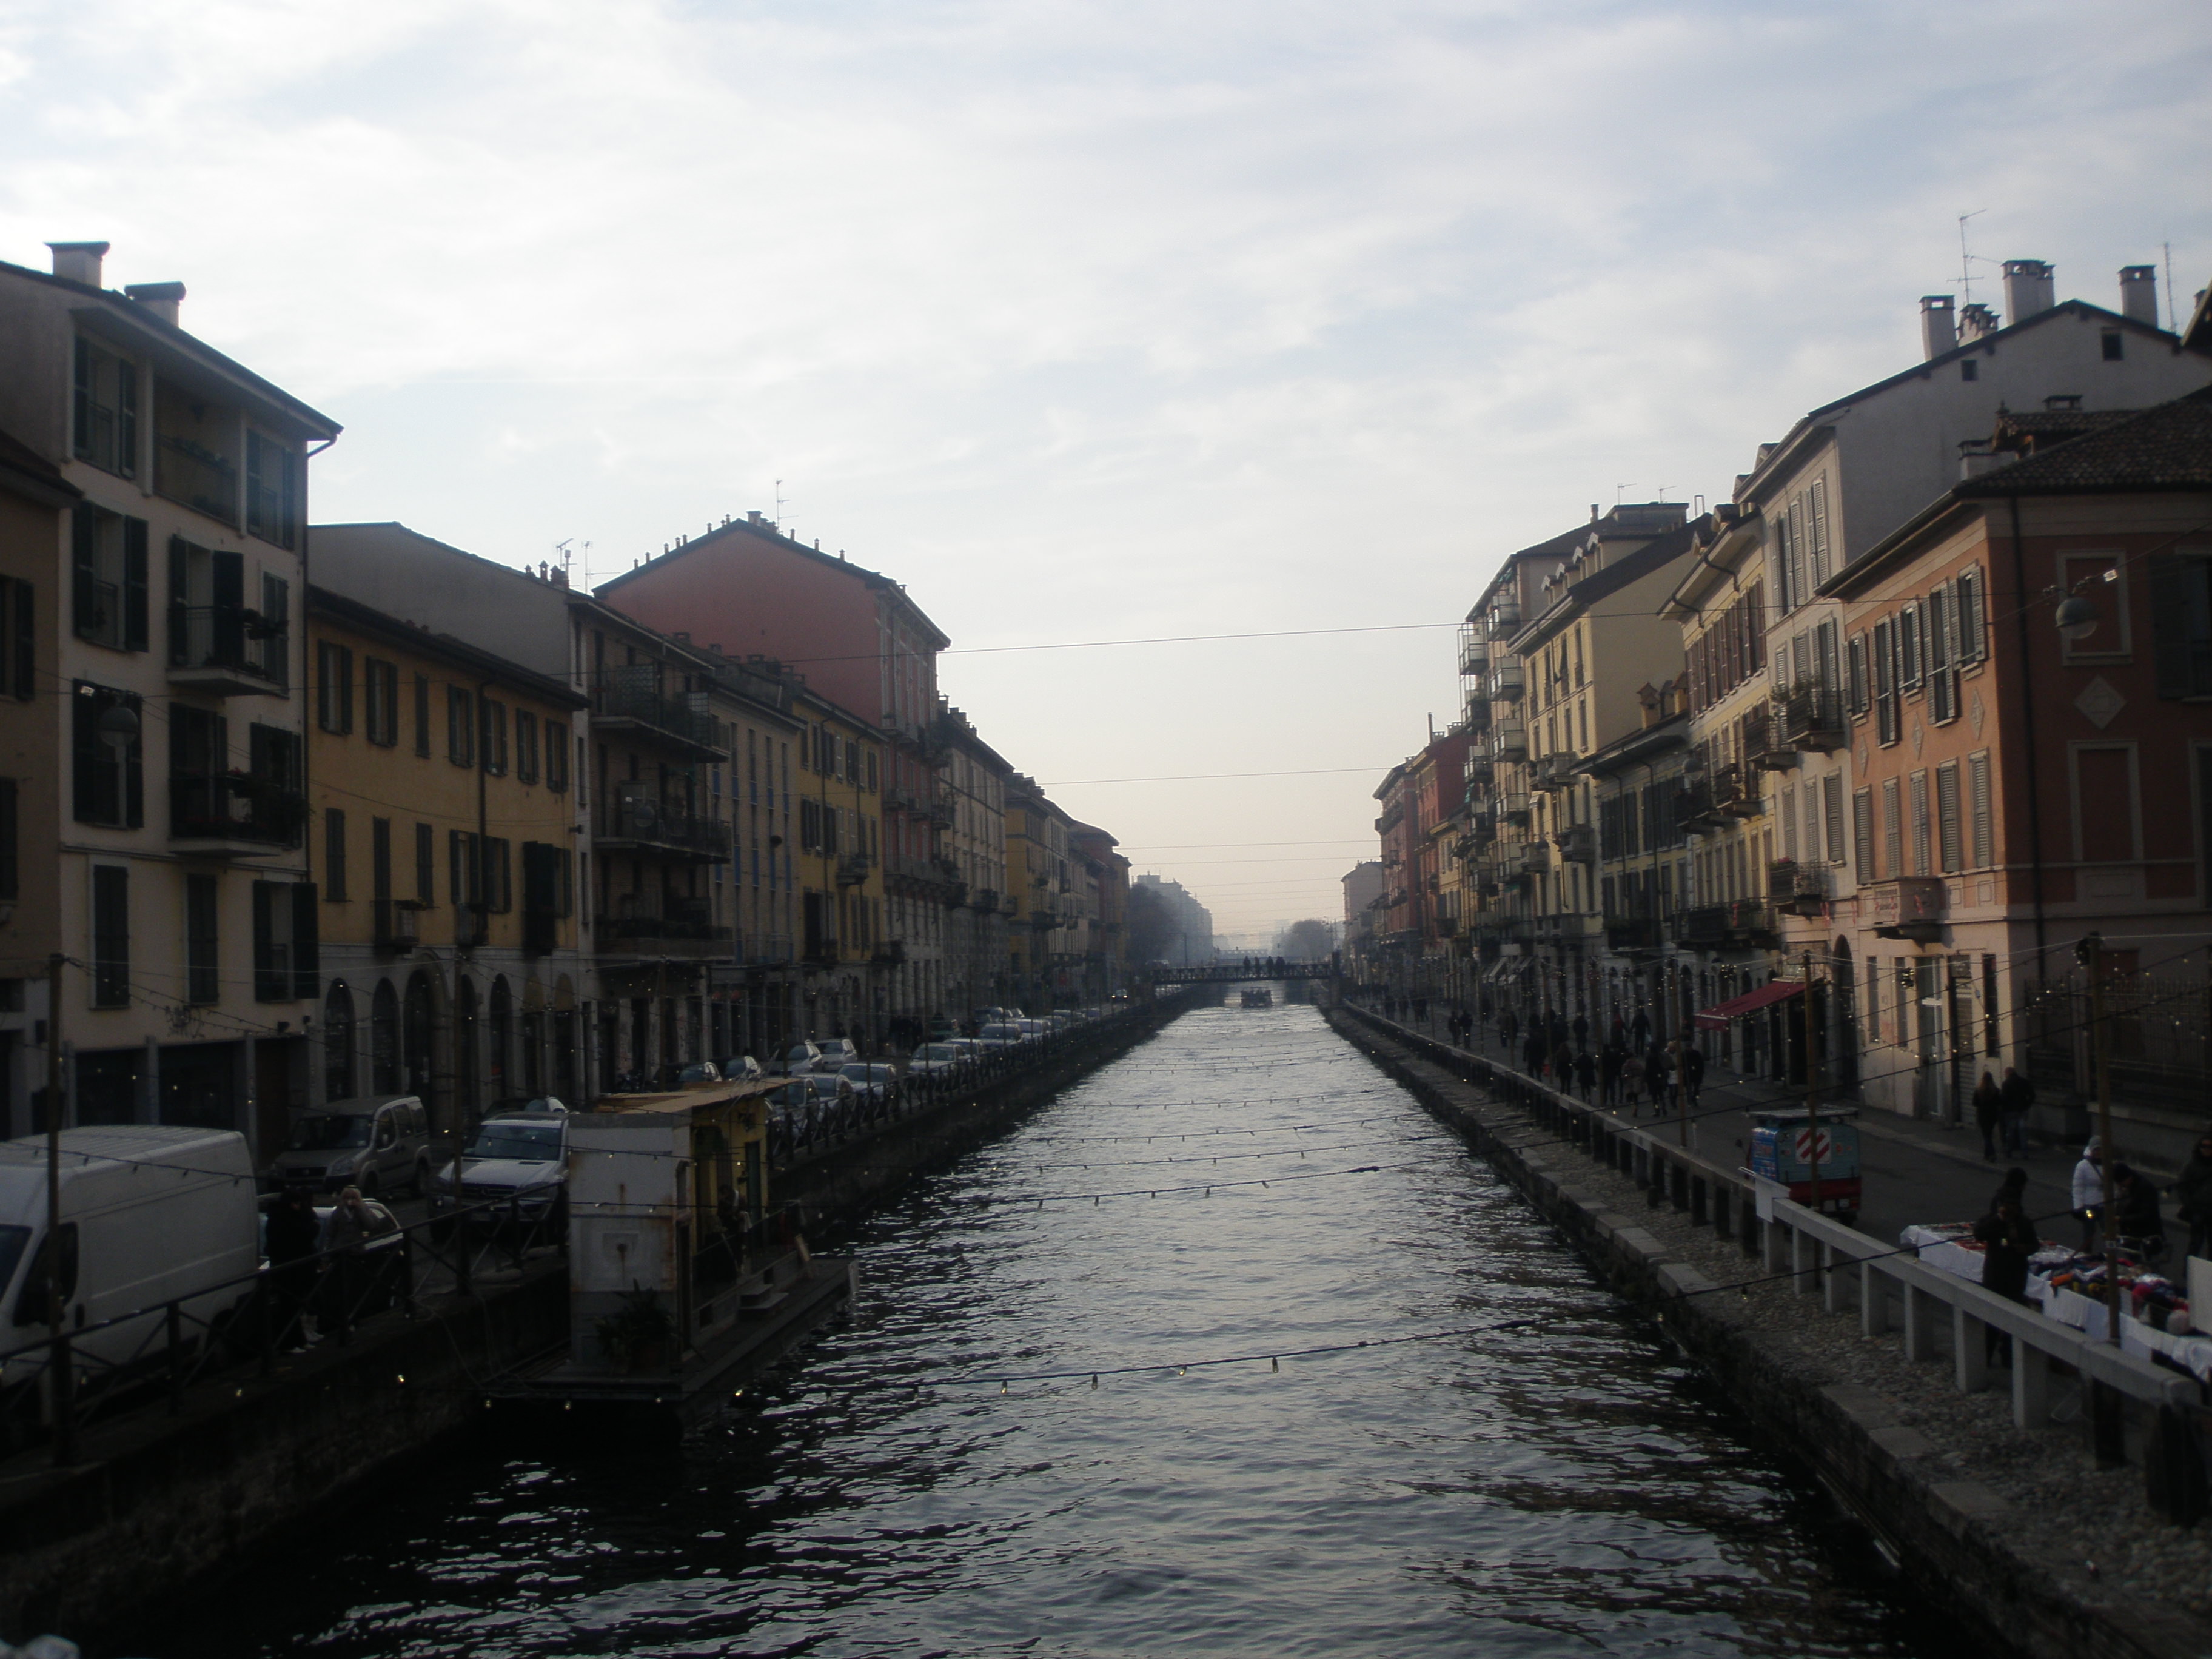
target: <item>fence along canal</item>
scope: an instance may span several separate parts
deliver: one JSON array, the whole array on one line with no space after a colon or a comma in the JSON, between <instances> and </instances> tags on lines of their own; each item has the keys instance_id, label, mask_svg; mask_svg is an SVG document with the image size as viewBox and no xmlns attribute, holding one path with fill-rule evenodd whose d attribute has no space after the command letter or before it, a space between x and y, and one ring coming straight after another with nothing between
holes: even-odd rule
<instances>
[{"instance_id":1,"label":"fence along canal","mask_svg":"<svg viewBox=\"0 0 2212 1659\"><path fill-rule=\"evenodd\" d=\"M1306 1006L1201 1008L1059 1095L1002 1139L901 1193L840 1243L860 1258L861 1304L679 1455L653 1460L538 1443L472 1446L319 1528L307 1553L264 1560L211 1601L164 1620L161 1656L503 1652L955 1653L1560 1654L1674 1645L1704 1653L1957 1654L1961 1644L1936 1612L1898 1600L1864 1539L1782 1462L1743 1442L1715 1395L1594 1278L1510 1190Z\"/></svg>"}]
</instances>

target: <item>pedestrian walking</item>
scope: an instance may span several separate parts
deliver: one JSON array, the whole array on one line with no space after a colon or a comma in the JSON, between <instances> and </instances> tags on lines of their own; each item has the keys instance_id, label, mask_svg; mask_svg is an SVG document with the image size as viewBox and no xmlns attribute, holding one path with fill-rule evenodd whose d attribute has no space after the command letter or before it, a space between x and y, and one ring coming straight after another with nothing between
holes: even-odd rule
<instances>
[{"instance_id":1,"label":"pedestrian walking","mask_svg":"<svg viewBox=\"0 0 2212 1659\"><path fill-rule=\"evenodd\" d=\"M1663 1111L1672 1106L1672 1075L1667 1050L1655 1041L1650 1044L1645 1058L1644 1071L1645 1085L1652 1099L1655 1111Z\"/></svg>"},{"instance_id":2,"label":"pedestrian walking","mask_svg":"<svg viewBox=\"0 0 2212 1659\"><path fill-rule=\"evenodd\" d=\"M291 1188L281 1193L269 1215L265 1233L265 1248L270 1264L268 1316L275 1344L285 1352L295 1352L307 1346L307 1312L314 1286L321 1224L316 1214L312 1194L305 1188Z\"/></svg>"},{"instance_id":3,"label":"pedestrian walking","mask_svg":"<svg viewBox=\"0 0 2212 1659\"><path fill-rule=\"evenodd\" d=\"M1700 1049L1693 1043L1685 1043L1679 1058L1680 1084L1692 1111L1698 1107L1705 1067L1705 1059Z\"/></svg>"},{"instance_id":4,"label":"pedestrian walking","mask_svg":"<svg viewBox=\"0 0 2212 1659\"><path fill-rule=\"evenodd\" d=\"M2035 1089L2031 1080L2020 1073L2016 1068L2007 1066L2000 1089L2000 1120L2006 1156L2019 1157L2026 1155L2026 1131L2027 1121L2035 1102Z\"/></svg>"},{"instance_id":5,"label":"pedestrian walking","mask_svg":"<svg viewBox=\"0 0 2212 1659\"><path fill-rule=\"evenodd\" d=\"M1522 1043L1522 1055L1523 1069L1532 1076L1540 1074L1542 1068L1546 1049L1543 1037L1540 1032L1532 1030Z\"/></svg>"},{"instance_id":6,"label":"pedestrian walking","mask_svg":"<svg viewBox=\"0 0 2212 1659\"><path fill-rule=\"evenodd\" d=\"M2041 1245L2033 1226L2023 1216L2019 1200L2002 1189L1990 1212L1974 1224L1973 1236L1985 1248L1980 1282L1984 1287L2007 1299L2026 1304L2025 1292L2032 1258ZM2002 1356L2003 1363L2010 1364L2010 1339L1986 1324L1984 1328L1985 1363L1993 1363Z\"/></svg>"},{"instance_id":7,"label":"pedestrian walking","mask_svg":"<svg viewBox=\"0 0 2212 1659\"><path fill-rule=\"evenodd\" d=\"M1571 1030L1575 1047L1579 1052L1586 1046L1589 1030L1589 1023L1585 1014L1578 1012L1572 1021Z\"/></svg>"},{"instance_id":8,"label":"pedestrian walking","mask_svg":"<svg viewBox=\"0 0 2212 1659\"><path fill-rule=\"evenodd\" d=\"M2164 1224L2156 1186L2130 1166L2116 1161L2112 1170L2114 1189L2112 1224L2117 1237L2151 1262L2160 1261L2166 1253Z\"/></svg>"},{"instance_id":9,"label":"pedestrian walking","mask_svg":"<svg viewBox=\"0 0 2212 1659\"><path fill-rule=\"evenodd\" d=\"M2177 1218L2189 1227L2188 1255L2212 1259L2212 1133L2201 1138L2172 1189L2176 1203Z\"/></svg>"},{"instance_id":10,"label":"pedestrian walking","mask_svg":"<svg viewBox=\"0 0 2212 1659\"><path fill-rule=\"evenodd\" d=\"M2071 1187L2072 1212L2082 1225L2082 1254L2094 1254L2097 1249L2105 1197L2100 1139L2092 1135L2085 1144L2083 1154L2072 1172Z\"/></svg>"},{"instance_id":11,"label":"pedestrian walking","mask_svg":"<svg viewBox=\"0 0 2212 1659\"><path fill-rule=\"evenodd\" d=\"M1620 1078L1625 1101L1632 1119L1639 1114L1639 1097L1644 1079L1645 1063L1638 1054L1630 1052L1623 1060L1620 1071Z\"/></svg>"},{"instance_id":12,"label":"pedestrian walking","mask_svg":"<svg viewBox=\"0 0 2212 1659\"><path fill-rule=\"evenodd\" d=\"M1649 1048L1651 1027L1651 1022L1647 1010L1639 1006L1636 1012L1632 1024L1631 1033L1635 1047L1640 1051Z\"/></svg>"},{"instance_id":13,"label":"pedestrian walking","mask_svg":"<svg viewBox=\"0 0 2212 1659\"><path fill-rule=\"evenodd\" d=\"M1617 1106L1619 1100L1624 1052L1618 1043L1609 1043L1600 1056L1601 1091L1601 1103L1608 1107Z\"/></svg>"},{"instance_id":14,"label":"pedestrian walking","mask_svg":"<svg viewBox=\"0 0 2212 1659\"><path fill-rule=\"evenodd\" d=\"M1975 1122L1982 1136L1984 1162L1995 1164L1997 1154L1997 1141L2001 1129L2002 1091L1992 1073L1984 1070L1972 1096Z\"/></svg>"},{"instance_id":15,"label":"pedestrian walking","mask_svg":"<svg viewBox=\"0 0 2212 1659\"><path fill-rule=\"evenodd\" d=\"M1580 1092L1586 1103L1592 1103L1598 1069L1595 1055L1585 1048L1579 1053L1575 1060L1576 1076Z\"/></svg>"},{"instance_id":16,"label":"pedestrian walking","mask_svg":"<svg viewBox=\"0 0 2212 1659\"><path fill-rule=\"evenodd\" d=\"M1568 1044L1563 1041L1555 1045L1549 1055L1552 1075L1555 1086L1564 1091L1571 1086L1573 1062L1573 1052Z\"/></svg>"}]
</instances>

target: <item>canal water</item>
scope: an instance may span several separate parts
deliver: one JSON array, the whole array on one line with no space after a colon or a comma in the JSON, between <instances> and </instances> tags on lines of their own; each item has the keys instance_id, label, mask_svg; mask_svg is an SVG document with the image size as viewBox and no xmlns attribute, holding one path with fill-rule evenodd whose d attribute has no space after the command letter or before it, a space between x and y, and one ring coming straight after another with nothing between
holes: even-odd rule
<instances>
[{"instance_id":1,"label":"canal water","mask_svg":"<svg viewBox=\"0 0 2212 1659\"><path fill-rule=\"evenodd\" d=\"M600 1456L548 1443L457 1455L335 1516L137 1644L165 1659L292 1655L551 1659L556 1656L1332 1656L1674 1654L1955 1656L1967 1650L1936 1611L1904 1601L1867 1542L1771 1451L1746 1443L1725 1403L1607 1294L1547 1226L1307 1006L1194 1011L870 1223L851 1243L861 1262L862 1302L680 1457Z\"/></svg>"}]
</instances>

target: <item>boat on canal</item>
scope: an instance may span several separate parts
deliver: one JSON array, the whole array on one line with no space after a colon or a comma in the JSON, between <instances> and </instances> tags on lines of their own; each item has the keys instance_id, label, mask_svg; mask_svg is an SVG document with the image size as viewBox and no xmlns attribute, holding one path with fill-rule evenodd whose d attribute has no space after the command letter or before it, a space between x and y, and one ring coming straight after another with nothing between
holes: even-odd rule
<instances>
[{"instance_id":1,"label":"boat on canal","mask_svg":"<svg viewBox=\"0 0 2212 1659\"><path fill-rule=\"evenodd\" d=\"M508 1408L584 1411L636 1419L630 1426L682 1430L714 1415L744 1380L851 1302L858 1282L852 1261L810 1253L797 1212L770 1207L767 1134L770 1099L781 1079L704 1082L665 1092L605 1095L569 1121L569 1341L489 1383L486 1396Z\"/></svg>"},{"instance_id":2,"label":"boat on canal","mask_svg":"<svg viewBox=\"0 0 2212 1659\"><path fill-rule=\"evenodd\" d=\"M1273 1006L1273 997L1271 989L1265 988L1247 988L1241 992L1242 1007L1248 1009L1268 1008Z\"/></svg>"}]
</instances>

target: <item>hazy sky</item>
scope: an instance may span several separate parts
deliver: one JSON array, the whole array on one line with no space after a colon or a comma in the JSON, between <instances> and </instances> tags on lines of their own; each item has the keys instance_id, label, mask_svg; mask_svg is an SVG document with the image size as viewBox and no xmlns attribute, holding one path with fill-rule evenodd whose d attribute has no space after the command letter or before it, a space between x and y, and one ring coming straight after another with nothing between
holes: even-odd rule
<instances>
[{"instance_id":1,"label":"hazy sky","mask_svg":"<svg viewBox=\"0 0 2212 1659\"><path fill-rule=\"evenodd\" d=\"M2054 260L2061 293L2112 304L2119 264L2172 259L2184 304L2212 271L2212 9L2198 0L1697 5L1181 0L688 3L380 0L377 4L0 3L0 258L44 267L46 240L110 240L109 282L185 281L185 325L346 423L313 477L318 519L393 519L498 560L535 562L570 538L599 580L724 515L775 507L792 532L897 577L961 647L1456 620L1503 552L1585 520L1591 501L1717 495L1799 412L1915 359L1918 295L1958 290L1960 213L1980 255ZM1224 931L1338 910L1337 876L1372 843L1373 785L1455 704L1451 633L1438 630L947 658L942 682L1004 754L1210 904ZM1153 783L1079 781L1262 772L1310 775ZM1977 297L1998 298L1995 264L1976 266Z\"/></svg>"}]
</instances>

